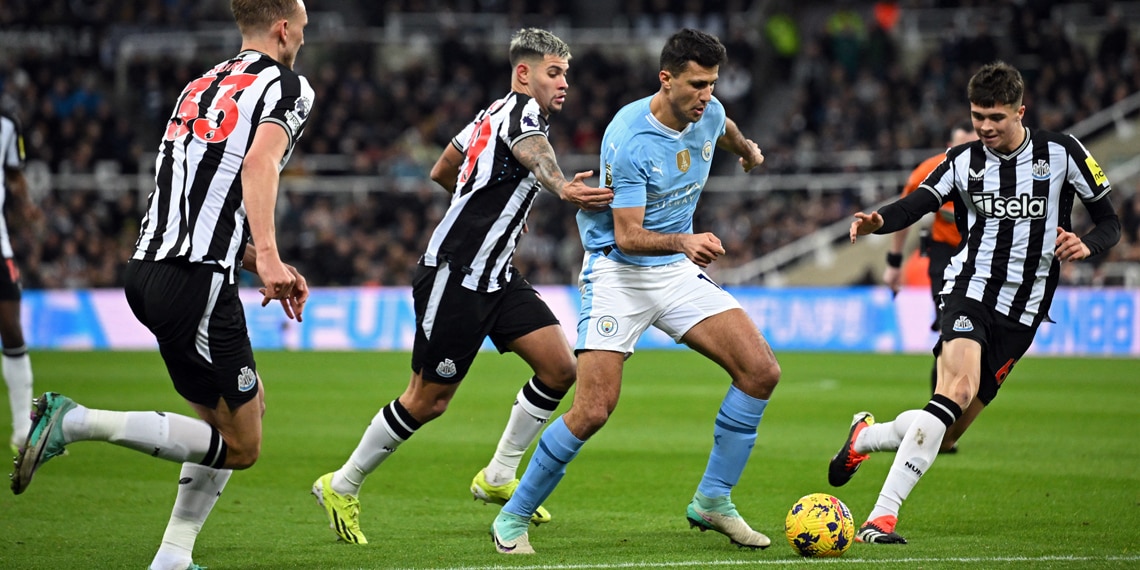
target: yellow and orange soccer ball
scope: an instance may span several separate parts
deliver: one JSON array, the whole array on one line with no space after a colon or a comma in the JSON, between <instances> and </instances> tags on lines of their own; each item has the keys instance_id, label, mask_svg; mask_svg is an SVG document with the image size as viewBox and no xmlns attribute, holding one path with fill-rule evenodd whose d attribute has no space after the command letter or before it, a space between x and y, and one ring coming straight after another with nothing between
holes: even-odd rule
<instances>
[{"instance_id":1,"label":"yellow and orange soccer ball","mask_svg":"<svg viewBox=\"0 0 1140 570\"><path fill-rule=\"evenodd\" d=\"M802 497L793 505L785 519L785 529L787 540L794 550L804 557L837 557L847 551L854 539L856 528L849 510L837 497L824 493L814 493Z\"/></svg>"}]
</instances>

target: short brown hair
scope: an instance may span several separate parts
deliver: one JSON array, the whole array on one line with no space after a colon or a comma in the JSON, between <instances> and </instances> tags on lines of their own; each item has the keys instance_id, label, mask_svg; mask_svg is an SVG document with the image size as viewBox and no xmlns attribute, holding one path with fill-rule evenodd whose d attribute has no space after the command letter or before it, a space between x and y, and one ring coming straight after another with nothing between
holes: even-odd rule
<instances>
[{"instance_id":1,"label":"short brown hair","mask_svg":"<svg viewBox=\"0 0 1140 570\"><path fill-rule=\"evenodd\" d=\"M1018 70L1012 66L999 60L982 67L970 80L968 86L968 98L970 103L985 107L994 107L1000 105L1020 106L1024 95L1024 81Z\"/></svg>"},{"instance_id":2,"label":"short brown hair","mask_svg":"<svg viewBox=\"0 0 1140 570\"><path fill-rule=\"evenodd\" d=\"M661 70L667 71L674 75L679 75L686 69L688 62L692 61L702 67L708 68L723 65L727 62L727 55L725 46L713 35L697 30L685 28L675 33L668 39L662 50L659 61Z\"/></svg>"},{"instance_id":3,"label":"short brown hair","mask_svg":"<svg viewBox=\"0 0 1140 570\"><path fill-rule=\"evenodd\" d=\"M299 8L298 0L231 0L231 9L238 27L242 34L253 33L267 28L276 21L287 19L296 14Z\"/></svg>"}]
</instances>

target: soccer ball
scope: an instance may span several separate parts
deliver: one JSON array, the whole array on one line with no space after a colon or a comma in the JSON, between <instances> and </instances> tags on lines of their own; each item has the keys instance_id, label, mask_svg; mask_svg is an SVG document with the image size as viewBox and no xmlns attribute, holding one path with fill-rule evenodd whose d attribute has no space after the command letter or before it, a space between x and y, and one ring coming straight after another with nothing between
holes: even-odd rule
<instances>
[{"instance_id":1,"label":"soccer ball","mask_svg":"<svg viewBox=\"0 0 1140 570\"><path fill-rule=\"evenodd\" d=\"M787 540L794 550L804 557L837 557L843 554L850 546L854 538L855 524L848 509L837 497L824 493L815 493L804 496L794 504L785 519L785 529Z\"/></svg>"}]
</instances>

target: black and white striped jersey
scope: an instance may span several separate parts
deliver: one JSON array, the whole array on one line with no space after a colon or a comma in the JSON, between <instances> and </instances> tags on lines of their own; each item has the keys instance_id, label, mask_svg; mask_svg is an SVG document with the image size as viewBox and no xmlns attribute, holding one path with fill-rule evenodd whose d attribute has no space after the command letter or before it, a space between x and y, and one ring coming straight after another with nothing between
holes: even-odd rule
<instances>
[{"instance_id":1,"label":"black and white striped jersey","mask_svg":"<svg viewBox=\"0 0 1140 570\"><path fill-rule=\"evenodd\" d=\"M14 254L9 235L6 211L5 207L8 196L6 170L13 169L22 169L25 161L25 150L19 122L13 117L6 115L0 114L0 256L6 259L11 259Z\"/></svg>"},{"instance_id":2,"label":"black and white striped jersey","mask_svg":"<svg viewBox=\"0 0 1140 570\"><path fill-rule=\"evenodd\" d=\"M479 113L453 140L452 144L465 156L449 208L431 236L424 258L425 265L436 266L443 261L464 274L463 285L469 289L484 292L496 291L510 279L509 266L531 206L540 187L535 176L514 157L512 147L528 136L547 136L548 124L537 102L525 94L513 92Z\"/></svg>"},{"instance_id":3,"label":"black and white striped jersey","mask_svg":"<svg viewBox=\"0 0 1140 570\"><path fill-rule=\"evenodd\" d=\"M232 282L250 235L242 193L241 172L243 161L259 125L268 122L280 125L290 137L290 143L279 166L283 168L307 123L314 99L314 92L306 79L261 52L247 50L220 64L185 86L168 122L156 162L155 188L149 198L133 260L158 260L179 258L198 263L216 264L224 268Z\"/></svg>"},{"instance_id":4,"label":"black and white striped jersey","mask_svg":"<svg viewBox=\"0 0 1140 570\"><path fill-rule=\"evenodd\" d=\"M1021 146L1007 156L989 149L978 140L949 150L946 159L928 177L920 187L934 193L941 202L953 199L957 226L962 240L944 275L946 282L942 294L965 295L1029 327L1046 318L1060 274L1060 262L1055 259L1055 242L1058 226L1072 232L1071 213L1075 196L1087 204L1106 199L1112 187L1101 168L1080 142L1072 136L1026 128L1026 137Z\"/></svg>"}]
</instances>

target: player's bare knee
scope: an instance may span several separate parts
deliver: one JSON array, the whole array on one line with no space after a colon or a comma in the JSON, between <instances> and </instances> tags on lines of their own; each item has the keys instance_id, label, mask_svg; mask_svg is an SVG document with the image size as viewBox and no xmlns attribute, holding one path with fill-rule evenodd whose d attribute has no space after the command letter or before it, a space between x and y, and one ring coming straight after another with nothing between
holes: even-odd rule
<instances>
[{"instance_id":1,"label":"player's bare knee","mask_svg":"<svg viewBox=\"0 0 1140 570\"><path fill-rule=\"evenodd\" d=\"M601 429L607 422L612 410L606 408L601 406L588 406L579 410L579 422L589 433L593 433Z\"/></svg>"},{"instance_id":2,"label":"player's bare knee","mask_svg":"<svg viewBox=\"0 0 1140 570\"><path fill-rule=\"evenodd\" d=\"M536 370L536 375L541 381L552 389L565 392L570 389L574 384L576 377L576 360L572 358L552 366L540 373Z\"/></svg>"},{"instance_id":3,"label":"player's bare knee","mask_svg":"<svg viewBox=\"0 0 1140 570\"><path fill-rule=\"evenodd\" d=\"M952 382L945 386L940 386L937 392L955 402L963 411L967 408L973 399L975 390L971 389L970 384L964 381Z\"/></svg>"},{"instance_id":4,"label":"player's bare knee","mask_svg":"<svg viewBox=\"0 0 1140 570\"><path fill-rule=\"evenodd\" d=\"M435 419L443 415L447 410L449 405L450 399L435 399L427 409L427 418L421 421L425 422Z\"/></svg>"},{"instance_id":5,"label":"player's bare knee","mask_svg":"<svg viewBox=\"0 0 1140 570\"><path fill-rule=\"evenodd\" d=\"M259 458L260 452L260 441L234 445L228 445L225 464L225 468L237 470L247 469L253 466Z\"/></svg>"},{"instance_id":6,"label":"player's bare knee","mask_svg":"<svg viewBox=\"0 0 1140 570\"><path fill-rule=\"evenodd\" d=\"M449 406L450 398L435 398L423 399L421 398L409 403L401 402L414 419L422 424L429 422L441 416L445 413Z\"/></svg>"},{"instance_id":7,"label":"player's bare knee","mask_svg":"<svg viewBox=\"0 0 1140 570\"><path fill-rule=\"evenodd\" d=\"M756 367L734 378L734 383L740 390L753 397L761 399L769 399L780 379L781 371L779 365L774 363L769 365Z\"/></svg>"}]
</instances>

